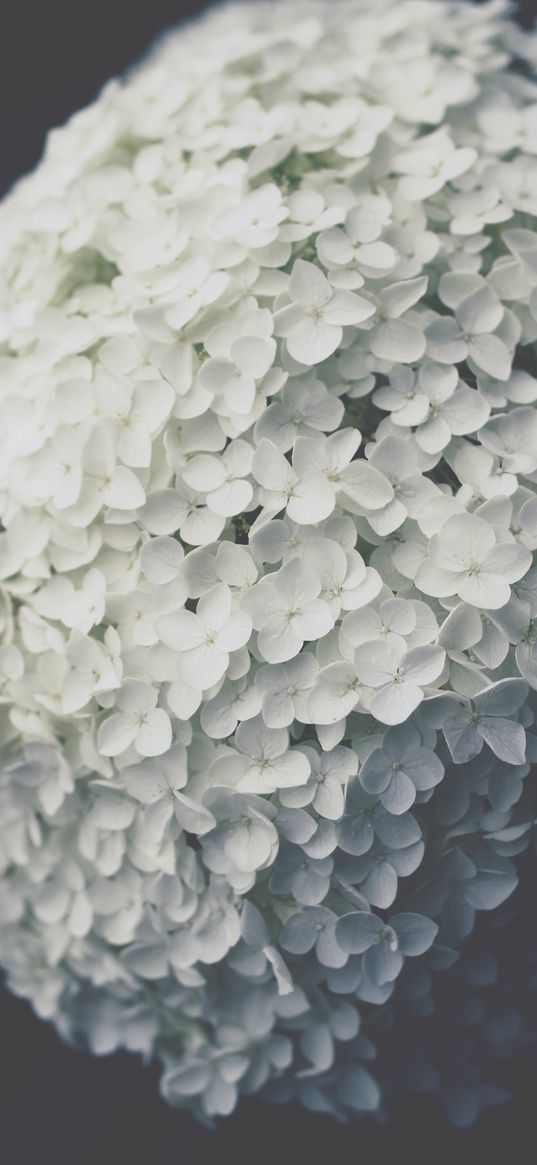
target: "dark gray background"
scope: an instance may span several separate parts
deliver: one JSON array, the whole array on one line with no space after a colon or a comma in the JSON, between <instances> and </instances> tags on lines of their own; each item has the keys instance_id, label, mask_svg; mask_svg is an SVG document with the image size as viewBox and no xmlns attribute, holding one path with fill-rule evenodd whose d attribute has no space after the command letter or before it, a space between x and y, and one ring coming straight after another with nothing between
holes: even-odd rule
<instances>
[{"instance_id":1,"label":"dark gray background","mask_svg":"<svg viewBox=\"0 0 537 1165\"><path fill-rule=\"evenodd\" d=\"M389 1165L532 1165L535 1160L535 1070L522 1058L504 1069L504 1080L512 1086L513 1101L484 1115L473 1129L462 1132L452 1129L433 1102L401 1098L387 1127L368 1121L346 1127L291 1107L279 1108L249 1100L214 1133L201 1128L189 1115L170 1109L158 1098L157 1073L126 1054L100 1059L65 1048L47 1025L34 1018L27 1004L0 990L0 1154L7 1165L33 1165L37 1161L63 1165L201 1165L231 1161L236 1165L333 1165ZM90 101L104 82L133 62L162 30L205 6L197 0L12 0L3 10L0 44L0 191L37 162L47 130ZM519 5L519 18L527 25L537 10L531 0Z\"/></svg>"}]
</instances>

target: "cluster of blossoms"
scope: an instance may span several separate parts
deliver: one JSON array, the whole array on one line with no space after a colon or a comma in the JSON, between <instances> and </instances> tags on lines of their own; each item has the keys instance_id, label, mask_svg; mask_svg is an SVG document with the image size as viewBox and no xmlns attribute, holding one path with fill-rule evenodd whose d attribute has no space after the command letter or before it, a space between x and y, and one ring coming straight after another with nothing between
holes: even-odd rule
<instances>
[{"instance_id":1,"label":"cluster of blossoms","mask_svg":"<svg viewBox=\"0 0 537 1165\"><path fill-rule=\"evenodd\" d=\"M414 1032L429 1026L436 1051L448 982L475 1025L483 1019L470 988L498 980L501 958L470 947L477 916L509 902L532 846L537 804L529 766L537 757L537 567L537 384L529 362L537 326L537 39L520 33L501 0L475 6L455 0L280 0L227 6L165 41L125 83L110 83L93 105L49 136L44 161L1 205L0 305L0 742L0 959L12 986L69 1039L84 1039L97 1054L123 1046L161 1060L163 1095L208 1120L232 1110L240 1093L263 1091L341 1116L381 1110L398 1059L406 1083L441 1091L455 1120L468 1120L498 1093L487 1080L487 1049L522 1041L523 1021L501 1022L492 1005L479 1049L465 1039L463 1063L448 1056L432 1068ZM536 981L528 942L527 990Z\"/></svg>"}]
</instances>

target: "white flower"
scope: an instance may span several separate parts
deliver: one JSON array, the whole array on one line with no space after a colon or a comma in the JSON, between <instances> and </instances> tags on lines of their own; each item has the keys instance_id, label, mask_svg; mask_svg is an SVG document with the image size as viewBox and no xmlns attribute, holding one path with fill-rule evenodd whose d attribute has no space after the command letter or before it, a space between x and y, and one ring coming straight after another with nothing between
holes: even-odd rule
<instances>
[{"instance_id":1,"label":"white flower","mask_svg":"<svg viewBox=\"0 0 537 1165\"><path fill-rule=\"evenodd\" d=\"M439 293L444 302L454 310L454 316L442 316L433 321L427 328L427 350L432 359L440 363L457 364L468 358L477 369L499 380L508 379L511 371L511 354L506 344L496 332L504 317L504 309L494 290L478 276L451 274L445 277Z\"/></svg>"},{"instance_id":2,"label":"white flower","mask_svg":"<svg viewBox=\"0 0 537 1165\"><path fill-rule=\"evenodd\" d=\"M218 758L213 765L212 772L215 780L225 783L227 775L241 792L254 793L270 793L276 788L304 784L309 774L310 767L303 753L295 749L289 751L289 735L285 728L266 728L261 717L257 716L239 725L235 734L235 746L237 753Z\"/></svg>"},{"instance_id":3,"label":"white flower","mask_svg":"<svg viewBox=\"0 0 537 1165\"><path fill-rule=\"evenodd\" d=\"M250 193L246 194L237 206L231 206L219 214L213 222L213 229L216 235L226 238L231 238L248 248L264 247L277 237L278 226L288 215L288 211L282 204L281 193L277 186L269 183Z\"/></svg>"},{"instance_id":4,"label":"white flower","mask_svg":"<svg viewBox=\"0 0 537 1165\"><path fill-rule=\"evenodd\" d=\"M71 580L58 575L47 581L36 593L33 599L34 609L45 618L61 621L66 627L76 629L83 634L87 634L94 625L99 625L102 621L106 603L106 580L104 574L98 569L88 570L83 579L81 587L77 589Z\"/></svg>"},{"instance_id":5,"label":"white flower","mask_svg":"<svg viewBox=\"0 0 537 1165\"><path fill-rule=\"evenodd\" d=\"M280 237L296 240L306 238L315 231L320 231L324 227L340 220L340 212L338 207L327 207L323 195L311 188L310 190L298 190L288 196L287 201L290 221L280 230Z\"/></svg>"},{"instance_id":6,"label":"white flower","mask_svg":"<svg viewBox=\"0 0 537 1165\"><path fill-rule=\"evenodd\" d=\"M182 472L182 476L187 485L200 493L205 493L208 507L216 514L227 517L248 509L253 496L252 484L244 479L250 472L253 454L252 448L244 441L238 440L230 443L221 457L201 453L194 456Z\"/></svg>"},{"instance_id":7,"label":"white flower","mask_svg":"<svg viewBox=\"0 0 537 1165\"><path fill-rule=\"evenodd\" d=\"M111 433L102 427L96 427L88 438L82 453L83 479L78 496L73 500L69 499L69 504L63 512L65 519L75 527L88 527L94 520L103 505L125 512L134 511L144 504L145 494L141 481L133 470L124 465L116 465L116 451Z\"/></svg>"},{"instance_id":8,"label":"white flower","mask_svg":"<svg viewBox=\"0 0 537 1165\"><path fill-rule=\"evenodd\" d=\"M248 1066L247 1056L238 1056L233 1048L229 1054L217 1057L186 1057L186 1063L179 1062L163 1074L163 1093L171 1104L191 1102L192 1098L199 1099L205 1118L226 1115L232 1111L238 1098L238 1085Z\"/></svg>"},{"instance_id":9,"label":"white flower","mask_svg":"<svg viewBox=\"0 0 537 1165\"><path fill-rule=\"evenodd\" d=\"M215 302L223 294L230 282L228 273L220 271L216 272L211 270L209 262L205 257L198 256L183 262L179 270L174 275L172 292L157 308L163 309L164 321L172 331L183 328L197 313L201 309ZM156 315L154 309L148 308L141 312L142 320L147 322L151 312L154 322Z\"/></svg>"},{"instance_id":10,"label":"white flower","mask_svg":"<svg viewBox=\"0 0 537 1165\"><path fill-rule=\"evenodd\" d=\"M263 489L261 500L276 513L285 506L289 517L300 524L309 525L328 517L333 511L338 499L345 508L361 513L382 508L393 497L393 490L385 476L362 459L351 460L360 443L360 434L357 430L343 429L323 442L300 436L295 442L292 467L270 441L263 439L257 447L253 463L253 472Z\"/></svg>"},{"instance_id":11,"label":"white flower","mask_svg":"<svg viewBox=\"0 0 537 1165\"><path fill-rule=\"evenodd\" d=\"M264 438L271 440L283 453L292 447L294 440L297 436L314 436L320 431L326 432L338 428L344 413L344 407L340 400L328 392L322 381L317 380L309 373L302 377L293 377L283 388L276 401L268 406L257 422L255 428L255 438L259 442Z\"/></svg>"},{"instance_id":12,"label":"white flower","mask_svg":"<svg viewBox=\"0 0 537 1165\"><path fill-rule=\"evenodd\" d=\"M98 737L98 748L104 756L116 756L124 751L133 743L140 756L160 756L171 748L172 732L169 716L164 709L157 707L158 693L149 685L137 680L126 680L121 687L115 699L115 704L120 710L103 721L100 727Z\"/></svg>"},{"instance_id":13,"label":"white flower","mask_svg":"<svg viewBox=\"0 0 537 1165\"><path fill-rule=\"evenodd\" d=\"M152 807L150 817L148 809L145 818L145 824L153 828L157 825L158 832L162 834L173 815L182 828L196 834L203 834L215 826L215 819L207 810L182 791L187 783L187 752L184 745L178 742L173 744L165 756L160 758L158 762L151 760L125 768L122 772L122 780L128 793L144 805Z\"/></svg>"},{"instance_id":14,"label":"white flower","mask_svg":"<svg viewBox=\"0 0 537 1165\"><path fill-rule=\"evenodd\" d=\"M399 188L402 196L411 201L427 198L441 189L445 183L458 177L470 168L478 157L475 149L471 147L456 148L448 130L443 127L433 132L422 136L414 146L400 153L394 160L394 165L397 172L405 176L399 180Z\"/></svg>"},{"instance_id":15,"label":"white flower","mask_svg":"<svg viewBox=\"0 0 537 1165\"><path fill-rule=\"evenodd\" d=\"M496 414L479 432L479 438L485 448L501 459L502 466L507 473L528 475L534 472L537 467L536 443L537 439L537 414L533 408L513 408L509 414Z\"/></svg>"},{"instance_id":16,"label":"white flower","mask_svg":"<svg viewBox=\"0 0 537 1165\"><path fill-rule=\"evenodd\" d=\"M415 801L417 791L429 791L443 778L444 766L432 750L422 747L418 735L407 725L387 730L380 748L373 750L366 759L360 771L360 781L367 793L380 794L380 801L388 811L397 815L409 809Z\"/></svg>"},{"instance_id":17,"label":"white flower","mask_svg":"<svg viewBox=\"0 0 537 1165\"><path fill-rule=\"evenodd\" d=\"M287 844L280 847L277 863L270 880L270 889L277 894L291 893L296 901L305 906L317 905L323 901L329 889L333 862L330 857L315 858L307 855L298 847Z\"/></svg>"},{"instance_id":18,"label":"white flower","mask_svg":"<svg viewBox=\"0 0 537 1165\"><path fill-rule=\"evenodd\" d=\"M415 581L417 586L426 594L445 596L458 595L463 601L486 610L501 608L510 598L510 584L521 578L529 568L531 560L530 552L513 540L496 542L494 529L482 518L474 514L462 514L449 518L441 531L432 537L429 546L429 556L418 568Z\"/></svg>"},{"instance_id":19,"label":"white flower","mask_svg":"<svg viewBox=\"0 0 537 1165\"><path fill-rule=\"evenodd\" d=\"M356 773L358 766L357 759L351 750L342 746L318 754L312 747L301 746L309 762L312 776L304 788L282 792L279 799L289 807L311 805L320 816L335 821L342 817L345 805L345 791L348 780Z\"/></svg>"},{"instance_id":20,"label":"white flower","mask_svg":"<svg viewBox=\"0 0 537 1165\"><path fill-rule=\"evenodd\" d=\"M279 938L284 949L294 955L303 955L315 948L316 957L325 967L336 967L344 965L347 960L347 955L337 942L335 935L335 926L337 922L337 916L325 906L308 906L291 915L284 924Z\"/></svg>"},{"instance_id":21,"label":"white flower","mask_svg":"<svg viewBox=\"0 0 537 1165\"><path fill-rule=\"evenodd\" d=\"M248 684L248 679L243 677L235 681L226 680L218 694L204 703L201 709L200 719L203 730L209 737L226 738L234 732L239 722L250 719L260 711L261 705L261 697L256 688ZM267 725L275 728L280 725Z\"/></svg>"},{"instance_id":22,"label":"white flower","mask_svg":"<svg viewBox=\"0 0 537 1165\"><path fill-rule=\"evenodd\" d=\"M335 931L337 942L347 954L363 954L363 967L365 972L375 983L380 984L393 980L403 964L402 954L419 955L430 947L439 928L429 919L420 915L411 913L392 916L388 926L375 914L363 911L355 911L341 916L336 923Z\"/></svg>"},{"instance_id":23,"label":"white flower","mask_svg":"<svg viewBox=\"0 0 537 1165\"><path fill-rule=\"evenodd\" d=\"M151 462L152 441L171 412L175 401L175 395L171 386L161 378L147 377L140 380L133 391L128 381L113 376L102 370L97 370L93 386L93 395L100 414L111 421L115 428L118 454L124 464L131 467L147 467Z\"/></svg>"},{"instance_id":24,"label":"white flower","mask_svg":"<svg viewBox=\"0 0 537 1165\"><path fill-rule=\"evenodd\" d=\"M67 714L80 710L97 694L120 688L122 670L121 663L115 654L119 646L113 631L109 629L102 643L92 637L75 631L71 634L66 650L66 657L70 666L65 676L62 703L63 711Z\"/></svg>"},{"instance_id":25,"label":"white flower","mask_svg":"<svg viewBox=\"0 0 537 1165\"><path fill-rule=\"evenodd\" d=\"M389 435L384 437L370 451L370 463L376 471L381 473L392 486L393 495L383 507L368 514L368 521L374 531L379 535L387 535L400 526L407 516L418 518L425 503L439 493L434 483L420 472L419 450L408 444L402 437Z\"/></svg>"},{"instance_id":26,"label":"white flower","mask_svg":"<svg viewBox=\"0 0 537 1165\"><path fill-rule=\"evenodd\" d=\"M245 793L232 793L228 790L216 789L207 800L207 806L218 821L214 829L204 836L203 843L204 857L209 868L219 873L225 872L229 864L241 872L249 873L273 863L278 847L278 834L270 818L276 814L268 812L270 807L261 798Z\"/></svg>"},{"instance_id":27,"label":"white flower","mask_svg":"<svg viewBox=\"0 0 537 1165\"><path fill-rule=\"evenodd\" d=\"M254 627L258 632L257 641L262 657L270 663L281 663L291 659L300 651L305 640L316 639L327 633L332 628L334 620L328 604L320 598L321 584L318 578L305 568L299 559L291 559L274 574L266 577L256 584L243 599L242 607L251 617Z\"/></svg>"},{"instance_id":28,"label":"white flower","mask_svg":"<svg viewBox=\"0 0 537 1165\"><path fill-rule=\"evenodd\" d=\"M373 393L373 399L377 407L390 411L392 423L398 426L409 427L420 424L427 415L429 406L427 397L416 382L415 373L406 365L401 366L395 365L388 378L388 384L380 387Z\"/></svg>"},{"instance_id":29,"label":"white flower","mask_svg":"<svg viewBox=\"0 0 537 1165\"><path fill-rule=\"evenodd\" d=\"M323 361L334 352L341 342L344 326L360 324L374 314L374 304L350 291L336 291L315 264L298 259L294 264L288 287L290 305L281 308L275 315L275 333L284 336L291 356L300 363L310 365Z\"/></svg>"},{"instance_id":30,"label":"white flower","mask_svg":"<svg viewBox=\"0 0 537 1165\"><path fill-rule=\"evenodd\" d=\"M321 669L316 683L308 701L308 712L309 716L315 724L335 724L342 720L359 704L361 697L361 685L352 663L336 661Z\"/></svg>"},{"instance_id":31,"label":"white flower","mask_svg":"<svg viewBox=\"0 0 537 1165\"><path fill-rule=\"evenodd\" d=\"M378 611L371 607L358 613L346 616L342 623L339 638L339 647L348 659L352 659L355 648L360 644L381 640L404 648L415 630L417 621L416 607L408 600L396 598L387 598L380 603Z\"/></svg>"},{"instance_id":32,"label":"white flower","mask_svg":"<svg viewBox=\"0 0 537 1165\"><path fill-rule=\"evenodd\" d=\"M232 1111L242 1093L263 1092L339 1118L386 1109L383 1092L429 1081L456 1121L468 1123L497 1093L486 1084L490 1053L517 1054L533 971L525 915L536 817L530 768L536 757L537 617L537 380L528 371L537 336L535 33L516 29L503 4L360 0L225 5L156 47L149 60L51 135L41 164L0 204L0 968L13 988L64 1034L101 1054L125 1047L161 1064L163 1095L208 1121ZM528 883L476 943L467 944L480 910L496 910L521 880ZM516 1004L504 955L514 941L517 951Z\"/></svg>"},{"instance_id":33,"label":"white flower","mask_svg":"<svg viewBox=\"0 0 537 1165\"><path fill-rule=\"evenodd\" d=\"M318 666L314 657L308 653L304 653L285 663L265 666L260 668L255 677L256 686L261 694L261 710L264 723L270 728L288 727L296 719L307 724L308 716L307 707L309 694L314 684L318 671Z\"/></svg>"},{"instance_id":34,"label":"white flower","mask_svg":"<svg viewBox=\"0 0 537 1165\"><path fill-rule=\"evenodd\" d=\"M404 364L416 362L423 357L426 347L426 339L416 317L407 320L400 318L419 301L425 293L428 281L426 276L394 283L383 289L378 296L377 316L379 321L368 335L369 348L375 357L390 364Z\"/></svg>"},{"instance_id":35,"label":"white flower","mask_svg":"<svg viewBox=\"0 0 537 1165\"><path fill-rule=\"evenodd\" d=\"M366 642L356 648L354 662L359 681L376 690L369 704L372 714L384 724L398 724L407 719L423 699L423 687L432 684L441 674L445 660L445 653L441 648L430 645L405 650L405 645L398 642Z\"/></svg>"},{"instance_id":36,"label":"white flower","mask_svg":"<svg viewBox=\"0 0 537 1165\"><path fill-rule=\"evenodd\" d=\"M234 341L229 348L229 355L213 355L202 366L200 373L200 383L217 398L221 398L226 407L233 412L249 414L256 398L256 382L262 379L272 366L276 346L273 339L254 336L242 336Z\"/></svg>"},{"instance_id":37,"label":"white flower","mask_svg":"<svg viewBox=\"0 0 537 1165\"><path fill-rule=\"evenodd\" d=\"M175 488L165 488L150 493L140 511L140 518L146 530L155 535L168 535L178 532L183 540L193 546L201 546L209 543L219 537L225 524L225 518L207 507L205 497L178 482Z\"/></svg>"},{"instance_id":38,"label":"white flower","mask_svg":"<svg viewBox=\"0 0 537 1165\"><path fill-rule=\"evenodd\" d=\"M134 936L141 919L142 907L139 897L140 877L134 870L127 869L114 874L113 879L105 876L94 881L89 888L88 897L96 918L95 928L101 939L119 947L133 941Z\"/></svg>"},{"instance_id":39,"label":"white flower","mask_svg":"<svg viewBox=\"0 0 537 1165\"><path fill-rule=\"evenodd\" d=\"M488 167L487 178L499 191L502 198L508 206L520 211L535 215L536 211L536 206L533 194L533 185L536 167L534 158L523 155L514 158L512 167L504 161Z\"/></svg>"},{"instance_id":40,"label":"white flower","mask_svg":"<svg viewBox=\"0 0 537 1165\"><path fill-rule=\"evenodd\" d=\"M457 370L453 365L438 364L433 361L426 361L421 365L418 378L407 368L396 367L390 375L391 387L381 387L375 394L375 402L382 408L390 409L392 422L395 426L404 428L416 426L416 442L425 453L434 454L445 448L453 435L460 435L473 432L483 424L489 413L489 406L481 394L459 382Z\"/></svg>"},{"instance_id":41,"label":"white flower","mask_svg":"<svg viewBox=\"0 0 537 1165\"><path fill-rule=\"evenodd\" d=\"M325 518L333 511L335 504L335 494L328 481L316 470L307 468L300 476L273 443L265 438L261 440L255 451L252 469L255 478L262 488L261 500L275 513L285 507L289 517L300 524L312 524Z\"/></svg>"},{"instance_id":42,"label":"white flower","mask_svg":"<svg viewBox=\"0 0 537 1165\"><path fill-rule=\"evenodd\" d=\"M340 267L365 268L369 276L381 278L395 265L397 254L391 246L379 239L383 226L383 221L389 213L390 207L388 201L379 197L370 196L347 212L344 229L335 226L321 232L317 240L317 250L322 263L328 267ZM361 274L353 286L363 286L365 280Z\"/></svg>"},{"instance_id":43,"label":"white flower","mask_svg":"<svg viewBox=\"0 0 537 1165\"><path fill-rule=\"evenodd\" d=\"M177 582L184 557L184 552L180 542L169 536L163 535L150 538L141 549L140 558L141 567L147 579L152 583L158 586L165 586L172 582L177 585L173 588L178 595L179 588Z\"/></svg>"},{"instance_id":44,"label":"white flower","mask_svg":"<svg viewBox=\"0 0 537 1165\"><path fill-rule=\"evenodd\" d=\"M308 473L308 466L315 465L315 474L328 482L333 492L334 505L337 498L342 508L365 512L382 508L393 497L393 489L385 476L362 458L354 458L361 441L361 433L357 430L345 428L327 437L324 441L302 437L296 439L292 463L303 477Z\"/></svg>"},{"instance_id":45,"label":"white flower","mask_svg":"<svg viewBox=\"0 0 537 1165\"><path fill-rule=\"evenodd\" d=\"M506 679L497 682L476 695L473 700L475 713L466 703L444 721L443 730L452 755L459 763L471 759L479 754L485 741L501 761L514 765L523 764L525 756L525 734L523 725L508 718L520 707L528 691L523 679Z\"/></svg>"},{"instance_id":46,"label":"white flower","mask_svg":"<svg viewBox=\"0 0 537 1165\"><path fill-rule=\"evenodd\" d=\"M311 538L306 544L302 556L302 561L306 569L311 568L321 582L321 597L330 604L333 613L337 618L342 610L361 608L374 598L381 588L381 580L376 571L366 566L360 554L356 550L345 551L335 542L328 538Z\"/></svg>"},{"instance_id":47,"label":"white flower","mask_svg":"<svg viewBox=\"0 0 537 1165\"><path fill-rule=\"evenodd\" d=\"M244 645L250 637L252 624L247 614L242 610L232 614L232 594L230 588L223 583L210 588L198 601L196 613L183 609L158 617L155 626L161 641L178 653L177 664L179 678L201 690L209 689L222 678L229 664L229 654Z\"/></svg>"}]
</instances>

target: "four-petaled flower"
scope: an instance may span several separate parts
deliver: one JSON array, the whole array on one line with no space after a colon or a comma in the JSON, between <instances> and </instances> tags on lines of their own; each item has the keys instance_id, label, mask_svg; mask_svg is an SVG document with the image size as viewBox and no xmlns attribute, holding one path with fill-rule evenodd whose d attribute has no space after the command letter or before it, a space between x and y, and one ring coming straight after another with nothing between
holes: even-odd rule
<instances>
[{"instance_id":1,"label":"four-petaled flower","mask_svg":"<svg viewBox=\"0 0 537 1165\"><path fill-rule=\"evenodd\" d=\"M275 333L285 337L289 354L300 363L308 365L316 364L328 358L341 343L344 326L361 324L375 313L374 303L350 291L336 290L316 265L297 258L290 278L288 290L291 303L279 309L275 316Z\"/></svg>"},{"instance_id":2,"label":"four-petaled flower","mask_svg":"<svg viewBox=\"0 0 537 1165\"><path fill-rule=\"evenodd\" d=\"M99 728L98 739L98 746L104 756L115 757L133 745L141 756L159 756L169 750L172 739L172 729L169 716L165 709L157 707L158 694L152 686L139 680L129 679L122 684L115 698L115 706L120 710L104 720Z\"/></svg>"},{"instance_id":3,"label":"four-petaled flower","mask_svg":"<svg viewBox=\"0 0 537 1165\"><path fill-rule=\"evenodd\" d=\"M179 677L199 690L209 689L220 680L228 667L230 653L242 647L249 639L252 627L251 618L242 610L232 613L232 592L226 584L220 583L211 588L198 600L196 614L184 608L159 617L155 625L157 633L162 642L177 652L177 668Z\"/></svg>"}]
</instances>

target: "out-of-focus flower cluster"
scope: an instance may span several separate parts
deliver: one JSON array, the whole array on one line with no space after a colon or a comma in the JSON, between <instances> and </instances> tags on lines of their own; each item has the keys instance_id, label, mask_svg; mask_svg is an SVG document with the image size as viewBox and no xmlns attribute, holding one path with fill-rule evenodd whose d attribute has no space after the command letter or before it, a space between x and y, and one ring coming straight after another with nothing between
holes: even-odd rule
<instances>
[{"instance_id":1,"label":"out-of-focus flower cluster","mask_svg":"<svg viewBox=\"0 0 537 1165\"><path fill-rule=\"evenodd\" d=\"M0 958L12 986L71 1039L85 1039L97 1053L124 1046L163 1061L163 1095L209 1119L232 1110L239 1095L264 1089L338 1116L381 1110L397 1057L410 1066L405 1082L439 1090L456 1120L466 1121L497 1094L486 1076L494 1045L521 1043L524 1023L489 1020L483 1040L462 1042L466 1064L448 1054L430 1070L421 1042L403 1038L410 1012L437 1054L443 984L495 983L498 958L464 955L477 915L505 902L517 885L519 854L530 849L537 812L530 763L536 759L537 609L537 383L528 360L537 332L537 37L519 32L501 1L476 6L450 0L280 0L226 7L165 41L142 67L49 137L43 162L2 204L0 302L0 617L1 623Z\"/></svg>"}]
</instances>

